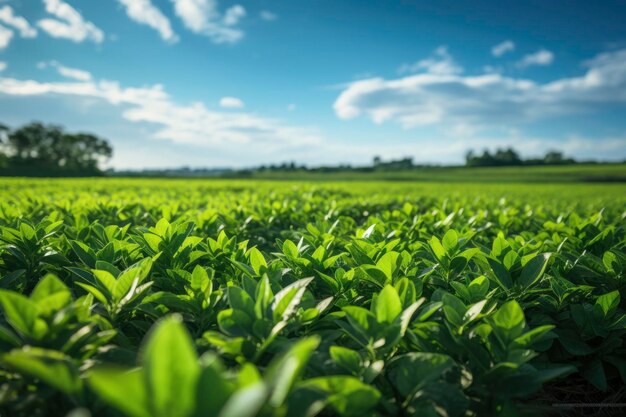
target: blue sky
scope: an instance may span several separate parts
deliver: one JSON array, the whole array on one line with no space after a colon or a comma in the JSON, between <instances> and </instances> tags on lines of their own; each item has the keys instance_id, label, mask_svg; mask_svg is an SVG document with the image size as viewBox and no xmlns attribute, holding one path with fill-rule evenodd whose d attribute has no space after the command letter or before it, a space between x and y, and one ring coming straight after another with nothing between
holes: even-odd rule
<instances>
[{"instance_id":1,"label":"blue sky","mask_svg":"<svg viewBox=\"0 0 626 417\"><path fill-rule=\"evenodd\" d=\"M310 165L369 162L375 154L389 159L410 156L419 162L459 163L467 150L513 146L526 156L539 155L550 149L560 149L572 157L625 160L626 156L626 1L410 1L322 0L0 0L0 121L14 127L32 120L61 124L71 131L89 131L111 140L116 151L110 165L116 168L230 166L238 167L295 160Z\"/></svg>"}]
</instances>

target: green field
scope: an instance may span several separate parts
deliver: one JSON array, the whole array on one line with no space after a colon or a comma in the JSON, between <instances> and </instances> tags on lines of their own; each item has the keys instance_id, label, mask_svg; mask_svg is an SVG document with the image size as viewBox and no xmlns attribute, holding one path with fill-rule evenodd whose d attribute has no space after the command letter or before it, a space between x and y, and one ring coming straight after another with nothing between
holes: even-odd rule
<instances>
[{"instance_id":1,"label":"green field","mask_svg":"<svg viewBox=\"0 0 626 417\"><path fill-rule=\"evenodd\" d=\"M626 176L622 164L607 170L606 166L511 169L499 169L497 178L490 169L430 171L427 177L394 178L392 172L368 182L368 174L335 177L342 181L228 180L106 179L0 179L0 416L144 417L341 416L460 416L585 415L571 403L625 403L626 374L626 184L597 182ZM531 183L549 172L552 184ZM594 183L564 183L593 177Z\"/></svg>"},{"instance_id":2,"label":"green field","mask_svg":"<svg viewBox=\"0 0 626 417\"><path fill-rule=\"evenodd\" d=\"M626 182L626 164L584 164L552 166L492 167L417 167L410 170L393 171L375 170L369 172L345 171L340 171L329 173L304 171L284 172L257 172L252 174L253 178L258 179L322 181L362 181L367 180L437 182L448 182L501 183L505 182L534 183L591 182Z\"/></svg>"}]
</instances>

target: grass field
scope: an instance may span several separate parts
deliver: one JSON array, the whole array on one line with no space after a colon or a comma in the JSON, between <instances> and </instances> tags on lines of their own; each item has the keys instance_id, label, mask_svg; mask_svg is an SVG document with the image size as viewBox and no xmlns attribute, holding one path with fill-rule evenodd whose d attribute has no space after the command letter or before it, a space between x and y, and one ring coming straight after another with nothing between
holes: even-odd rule
<instances>
[{"instance_id":1,"label":"grass field","mask_svg":"<svg viewBox=\"0 0 626 417\"><path fill-rule=\"evenodd\" d=\"M625 402L626 183L573 183L573 179L625 176L623 165L607 167L499 169L500 180L488 169L438 171L416 181L389 181L395 176L339 176L340 181L205 180L129 179L0 179L0 415L21 416L161 417L322 416L458 416L583 415L584 409L553 404ZM549 175L554 184L531 183ZM485 178L506 183L480 183Z\"/></svg>"},{"instance_id":2,"label":"grass field","mask_svg":"<svg viewBox=\"0 0 626 417\"><path fill-rule=\"evenodd\" d=\"M402 171L383 171L361 172L348 171L328 173L307 172L303 171L287 172L262 172L253 174L253 178L260 179L322 181L360 181L375 180L394 181L447 182L502 183L506 182L533 183L593 182L626 182L626 164L579 164L577 165L548 166L502 167L425 167Z\"/></svg>"}]
</instances>

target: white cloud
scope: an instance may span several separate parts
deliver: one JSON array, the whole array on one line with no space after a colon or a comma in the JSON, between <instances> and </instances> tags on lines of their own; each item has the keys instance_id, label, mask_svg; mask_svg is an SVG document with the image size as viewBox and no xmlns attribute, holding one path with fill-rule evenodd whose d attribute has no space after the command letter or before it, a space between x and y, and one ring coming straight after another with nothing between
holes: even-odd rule
<instances>
[{"instance_id":1,"label":"white cloud","mask_svg":"<svg viewBox=\"0 0 626 417\"><path fill-rule=\"evenodd\" d=\"M240 21L246 14L244 7L240 5L236 5L232 6L225 11L223 15L218 11L218 5L216 0L172 0L174 4L174 9L177 16L182 20L185 27L195 33L204 35L210 38L212 42L219 44L224 43L235 43L243 38L244 33L241 29L237 27Z\"/></svg>"},{"instance_id":2,"label":"white cloud","mask_svg":"<svg viewBox=\"0 0 626 417\"><path fill-rule=\"evenodd\" d=\"M72 100L72 107L80 111L84 101L104 103L120 108L122 117L137 126L130 129L141 129L150 140L163 140L178 144L190 144L198 147L191 158L189 148L172 146L146 146L141 159L137 159L136 144L116 143L116 166L136 168L149 165L155 166L162 165L173 166L187 164L192 160L198 165L243 166L294 160L311 164L369 163L374 154L387 159L414 155L417 162L447 162L460 163L466 150L513 146L525 156L539 155L550 149L561 149L566 155L580 158L623 159L626 146L626 134L610 137L590 138L572 135L562 140L522 136L513 129L497 137L472 136L477 132L456 130L433 138L391 142L383 141L355 144L335 138L331 141L323 139L315 129L293 126L279 120L263 117L250 112L236 111L212 111L200 102L182 105L174 101L161 85L138 87L123 87L118 82L104 80L49 82L0 77L0 96L25 97L43 97ZM605 60L615 62L610 57L598 57L599 62ZM202 147L212 150L202 153ZM158 154L160 160L150 160ZM178 152L175 160L171 152Z\"/></svg>"},{"instance_id":3,"label":"white cloud","mask_svg":"<svg viewBox=\"0 0 626 417\"><path fill-rule=\"evenodd\" d=\"M297 106L295 105L297 104L292 103L288 104L287 109L287 110L291 112L296 110Z\"/></svg>"},{"instance_id":4,"label":"white cloud","mask_svg":"<svg viewBox=\"0 0 626 417\"><path fill-rule=\"evenodd\" d=\"M67 3L60 0L43 0L48 13L56 17L56 19L50 18L46 18L38 21L37 25L52 37L68 39L74 42L80 43L86 40L90 40L96 43L101 43L104 39L104 33L96 26L91 22L85 20L79 12Z\"/></svg>"},{"instance_id":5,"label":"white cloud","mask_svg":"<svg viewBox=\"0 0 626 417\"><path fill-rule=\"evenodd\" d=\"M119 3L123 5L129 18L141 24L144 24L158 31L162 39L169 42L175 42L179 39L172 29L169 19L155 6L151 2L150 0L118 0Z\"/></svg>"},{"instance_id":6,"label":"white cloud","mask_svg":"<svg viewBox=\"0 0 626 417\"><path fill-rule=\"evenodd\" d=\"M222 97L219 102L220 107L225 108L242 108L244 107L244 103L241 99L234 97Z\"/></svg>"},{"instance_id":7,"label":"white cloud","mask_svg":"<svg viewBox=\"0 0 626 417\"><path fill-rule=\"evenodd\" d=\"M19 31L20 36L23 38L33 38L37 36L37 31L30 25L26 19L20 16L15 15L12 7L6 5L0 9L0 21L9 26L11 26Z\"/></svg>"},{"instance_id":8,"label":"white cloud","mask_svg":"<svg viewBox=\"0 0 626 417\"><path fill-rule=\"evenodd\" d=\"M8 66L8 64L6 62L2 61L0 61L0 72L5 71Z\"/></svg>"},{"instance_id":9,"label":"white cloud","mask_svg":"<svg viewBox=\"0 0 626 417\"><path fill-rule=\"evenodd\" d=\"M262 117L250 112L232 111L210 111L201 101L185 105L177 104L160 84L147 87L122 87L116 81L98 80L71 82L43 82L4 77L0 77L0 93L12 96L30 97L39 96L58 95L69 97L99 99L116 106L123 107L122 115L127 121L155 124L158 128L151 138L231 150L241 145L246 145L248 150L269 155L282 149L293 149L304 152L308 147L317 145L322 139L313 129L290 126L279 120Z\"/></svg>"},{"instance_id":10,"label":"white cloud","mask_svg":"<svg viewBox=\"0 0 626 417\"><path fill-rule=\"evenodd\" d=\"M334 110L339 118L350 119L364 114L377 124L387 121L395 122L406 128L428 125L442 125L451 126L461 124L476 126L495 126L527 122L556 116L598 111L616 103L626 104L626 49L601 54L586 63L587 70L583 75L542 84L526 79L513 78L495 73L471 76L456 74L423 73L396 79L371 78L350 83L334 102Z\"/></svg>"},{"instance_id":11,"label":"white cloud","mask_svg":"<svg viewBox=\"0 0 626 417\"><path fill-rule=\"evenodd\" d=\"M267 10L262 10L259 14L262 20L269 21L273 21L277 19L278 18L277 14Z\"/></svg>"},{"instance_id":12,"label":"white cloud","mask_svg":"<svg viewBox=\"0 0 626 417\"><path fill-rule=\"evenodd\" d=\"M5 48L10 44L11 40L13 37L13 31L1 25L0 26L0 50Z\"/></svg>"},{"instance_id":13,"label":"white cloud","mask_svg":"<svg viewBox=\"0 0 626 417\"><path fill-rule=\"evenodd\" d=\"M399 69L399 73L414 72L424 72L432 74L455 74L463 72L463 68L457 64L449 53L446 46L439 46L431 57L424 59L412 64L404 64Z\"/></svg>"},{"instance_id":14,"label":"white cloud","mask_svg":"<svg viewBox=\"0 0 626 417\"><path fill-rule=\"evenodd\" d=\"M38 69L43 69L49 66L55 68L60 75L67 78L79 81L89 81L92 79L92 75L87 71L79 69L64 66L56 61L51 61L47 62L41 62L37 64Z\"/></svg>"},{"instance_id":15,"label":"white cloud","mask_svg":"<svg viewBox=\"0 0 626 417\"><path fill-rule=\"evenodd\" d=\"M531 66L546 66L551 64L554 60L554 55L550 50L541 49L534 53L526 55L519 61L518 60L517 66L521 68L525 68Z\"/></svg>"},{"instance_id":16,"label":"white cloud","mask_svg":"<svg viewBox=\"0 0 626 417\"><path fill-rule=\"evenodd\" d=\"M496 57L500 57L507 53L508 52L512 52L515 48L515 43L510 40L506 40L492 47L491 50L492 55Z\"/></svg>"}]
</instances>

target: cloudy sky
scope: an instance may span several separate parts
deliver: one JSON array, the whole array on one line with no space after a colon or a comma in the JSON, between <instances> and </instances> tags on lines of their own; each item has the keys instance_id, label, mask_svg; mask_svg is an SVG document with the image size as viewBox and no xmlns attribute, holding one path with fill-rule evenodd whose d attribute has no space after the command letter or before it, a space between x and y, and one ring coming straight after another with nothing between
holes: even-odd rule
<instances>
[{"instance_id":1,"label":"cloudy sky","mask_svg":"<svg viewBox=\"0 0 626 417\"><path fill-rule=\"evenodd\" d=\"M33 120L61 124L71 131L88 131L110 139L116 151L111 163L115 168L230 166L246 166L295 160L309 165L369 162L374 155L390 158L411 156L420 162L460 163L466 150L513 146L528 157L556 148L573 157L623 161L626 153L626 1L552 1L279 0L0 0L0 121L14 127Z\"/></svg>"}]
</instances>

